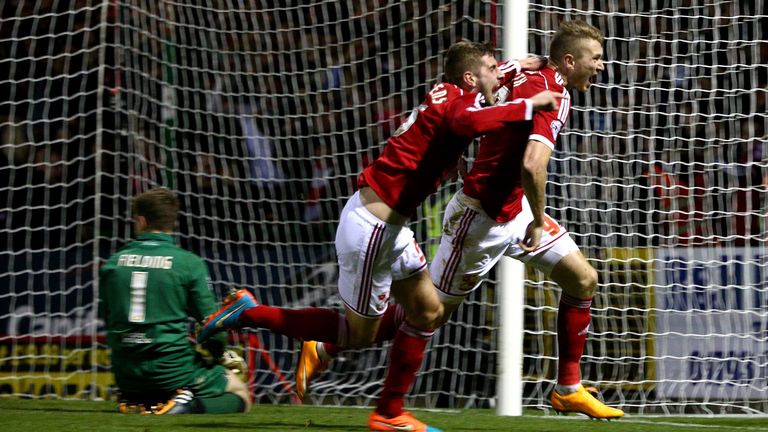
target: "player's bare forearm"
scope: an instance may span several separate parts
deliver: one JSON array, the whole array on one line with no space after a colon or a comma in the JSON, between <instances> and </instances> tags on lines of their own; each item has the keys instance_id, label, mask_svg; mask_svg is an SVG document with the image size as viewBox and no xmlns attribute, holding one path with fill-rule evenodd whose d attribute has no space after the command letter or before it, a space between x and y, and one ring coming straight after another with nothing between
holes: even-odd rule
<instances>
[{"instance_id":1,"label":"player's bare forearm","mask_svg":"<svg viewBox=\"0 0 768 432\"><path fill-rule=\"evenodd\" d=\"M450 127L459 135L473 138L481 135L501 128L512 122L519 122L531 120L534 109L533 105L523 99L516 99L516 100L498 105L481 107L476 105L461 105L457 104L457 108L454 112L450 119Z\"/></svg>"},{"instance_id":2,"label":"player's bare forearm","mask_svg":"<svg viewBox=\"0 0 768 432\"><path fill-rule=\"evenodd\" d=\"M522 180L524 191L530 205L534 219L527 225L525 236L518 244L524 253L530 253L534 251L539 247L544 226L544 209L545 197L546 165L542 168L540 165L526 164L524 159L522 173ZM532 145L529 141L529 147Z\"/></svg>"},{"instance_id":3,"label":"player's bare forearm","mask_svg":"<svg viewBox=\"0 0 768 432\"><path fill-rule=\"evenodd\" d=\"M534 111L550 111L558 109L560 102L563 97L562 94L546 90L539 93L528 99L532 105Z\"/></svg>"},{"instance_id":4,"label":"player's bare forearm","mask_svg":"<svg viewBox=\"0 0 768 432\"><path fill-rule=\"evenodd\" d=\"M490 106L481 106L477 104L467 103L476 99L466 99L456 104L451 116L450 125L457 134L470 137L475 137L493 131L513 122L527 121L532 119L534 112L556 110L563 95L555 92L545 90L527 99L518 99Z\"/></svg>"},{"instance_id":5,"label":"player's bare forearm","mask_svg":"<svg viewBox=\"0 0 768 432\"><path fill-rule=\"evenodd\" d=\"M539 70L543 68L547 65L548 61L548 57L544 56L537 55L533 55L523 59L519 60L520 69L523 71L532 71Z\"/></svg>"},{"instance_id":6,"label":"player's bare forearm","mask_svg":"<svg viewBox=\"0 0 768 432\"><path fill-rule=\"evenodd\" d=\"M541 170L527 171L524 169L522 173L522 183L525 195L530 205L535 222L539 225L543 225L544 221L544 216L546 181L546 170Z\"/></svg>"},{"instance_id":7,"label":"player's bare forearm","mask_svg":"<svg viewBox=\"0 0 768 432\"><path fill-rule=\"evenodd\" d=\"M545 197L546 190L547 168L548 163L551 156L551 150L543 144L537 141L529 141L526 148L522 163L521 175L522 185L527 199L530 205L534 219L537 225L543 225L544 221Z\"/></svg>"}]
</instances>

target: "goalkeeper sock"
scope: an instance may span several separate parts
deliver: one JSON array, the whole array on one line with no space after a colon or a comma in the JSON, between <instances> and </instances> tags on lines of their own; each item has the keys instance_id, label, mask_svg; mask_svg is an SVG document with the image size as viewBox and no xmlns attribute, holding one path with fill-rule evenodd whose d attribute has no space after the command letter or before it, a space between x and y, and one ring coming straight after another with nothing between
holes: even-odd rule
<instances>
[{"instance_id":1,"label":"goalkeeper sock","mask_svg":"<svg viewBox=\"0 0 768 432\"><path fill-rule=\"evenodd\" d=\"M320 308L288 309L263 305L245 310L240 317L239 323L243 327L265 328L277 333L296 339L311 340L337 344L346 339L346 320L344 316L330 309Z\"/></svg>"},{"instance_id":2,"label":"goalkeeper sock","mask_svg":"<svg viewBox=\"0 0 768 432\"><path fill-rule=\"evenodd\" d=\"M227 392L219 396L210 398L201 398L197 400L202 406L204 413L211 414L223 414L244 412L246 405L244 401L235 394Z\"/></svg>"},{"instance_id":3,"label":"goalkeeper sock","mask_svg":"<svg viewBox=\"0 0 768 432\"><path fill-rule=\"evenodd\" d=\"M398 331L392 344L389 362L389 366L381 395L378 401L376 410L380 415L390 418L396 417L402 414L405 394L409 391L415 380L415 376L422 363L426 346L435 331L423 331L411 326L406 321Z\"/></svg>"},{"instance_id":4,"label":"goalkeeper sock","mask_svg":"<svg viewBox=\"0 0 768 432\"><path fill-rule=\"evenodd\" d=\"M580 384L580 362L585 344L591 318L590 311L592 299L578 299L563 293L560 298L557 321L558 349L559 353L557 385L562 386L571 386Z\"/></svg>"},{"instance_id":5,"label":"goalkeeper sock","mask_svg":"<svg viewBox=\"0 0 768 432\"><path fill-rule=\"evenodd\" d=\"M398 304L390 304L381 320L375 341L377 343L394 339L398 329L403 323L405 319L405 310ZM317 344L318 355L325 360L330 360L334 358L345 349L339 345L321 342Z\"/></svg>"}]
</instances>

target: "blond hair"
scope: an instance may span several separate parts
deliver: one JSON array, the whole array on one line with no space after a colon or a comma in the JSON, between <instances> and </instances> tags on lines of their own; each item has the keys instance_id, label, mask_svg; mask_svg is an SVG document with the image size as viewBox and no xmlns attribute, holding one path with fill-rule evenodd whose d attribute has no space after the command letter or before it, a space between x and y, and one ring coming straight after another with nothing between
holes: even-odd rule
<instances>
[{"instance_id":1,"label":"blond hair","mask_svg":"<svg viewBox=\"0 0 768 432\"><path fill-rule=\"evenodd\" d=\"M565 21L560 24L559 28L551 42L549 51L550 59L558 63L565 55L570 54L577 58L580 57L583 46L583 41L593 39L602 45L604 40L604 35L599 29L583 21L576 20L574 21Z\"/></svg>"},{"instance_id":2,"label":"blond hair","mask_svg":"<svg viewBox=\"0 0 768 432\"><path fill-rule=\"evenodd\" d=\"M460 86L463 80L463 76L466 71L476 72L482 65L482 57L486 55L493 56L495 51L490 44L465 41L461 41L455 43L449 47L444 57L444 81L455 85Z\"/></svg>"}]
</instances>

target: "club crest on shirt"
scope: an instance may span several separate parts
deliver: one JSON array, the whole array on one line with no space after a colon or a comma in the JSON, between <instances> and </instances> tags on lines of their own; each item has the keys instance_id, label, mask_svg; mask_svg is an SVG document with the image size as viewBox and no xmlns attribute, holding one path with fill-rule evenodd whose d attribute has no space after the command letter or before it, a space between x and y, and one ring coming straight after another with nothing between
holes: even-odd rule
<instances>
[{"instance_id":1,"label":"club crest on shirt","mask_svg":"<svg viewBox=\"0 0 768 432\"><path fill-rule=\"evenodd\" d=\"M552 132L553 138L557 138L562 126L562 123L558 120L553 120L550 126Z\"/></svg>"}]
</instances>

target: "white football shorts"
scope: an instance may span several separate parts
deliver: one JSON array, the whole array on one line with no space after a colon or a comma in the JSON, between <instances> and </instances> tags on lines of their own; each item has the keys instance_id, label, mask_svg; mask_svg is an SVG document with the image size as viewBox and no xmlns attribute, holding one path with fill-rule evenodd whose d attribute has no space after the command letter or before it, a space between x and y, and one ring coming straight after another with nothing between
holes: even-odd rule
<instances>
[{"instance_id":1,"label":"white football shorts","mask_svg":"<svg viewBox=\"0 0 768 432\"><path fill-rule=\"evenodd\" d=\"M359 197L358 191L347 202L342 212L336 235L335 243L339 268L339 282L338 287L340 296L347 306L362 316L373 317L381 316L385 311L389 300L392 281L405 279L427 269L426 258L415 240L413 231L407 227L385 223L365 209Z\"/></svg>"},{"instance_id":2,"label":"white football shorts","mask_svg":"<svg viewBox=\"0 0 768 432\"><path fill-rule=\"evenodd\" d=\"M462 302L467 295L479 287L485 277L502 256L508 256L529 264L549 275L556 264L565 256L579 249L564 227L547 215L540 246L532 252L526 254L518 244L525 236L526 230L533 217L528 201L523 197L521 213L509 222L499 223L487 215L484 210L473 205L461 189L453 197L446 207L443 223L443 232L438 250L430 268L431 277L443 302L453 304Z\"/></svg>"}]
</instances>

